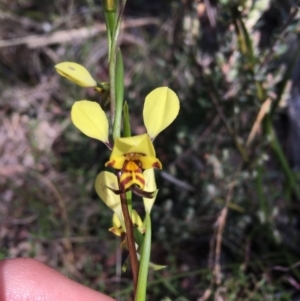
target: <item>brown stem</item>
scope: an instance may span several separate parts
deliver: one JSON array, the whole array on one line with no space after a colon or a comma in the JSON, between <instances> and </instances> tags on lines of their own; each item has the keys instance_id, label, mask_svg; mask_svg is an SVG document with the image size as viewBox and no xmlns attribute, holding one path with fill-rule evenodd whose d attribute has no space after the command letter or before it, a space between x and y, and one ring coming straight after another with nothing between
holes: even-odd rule
<instances>
[{"instance_id":1,"label":"brown stem","mask_svg":"<svg viewBox=\"0 0 300 301\"><path fill-rule=\"evenodd\" d=\"M138 273L139 267L138 263L134 237L132 220L131 219L128 208L127 204L126 193L122 193L120 194L122 210L124 218L126 229L126 239L127 245L129 252L130 262L132 271L134 287L134 295L136 295L138 277Z\"/></svg>"}]
</instances>

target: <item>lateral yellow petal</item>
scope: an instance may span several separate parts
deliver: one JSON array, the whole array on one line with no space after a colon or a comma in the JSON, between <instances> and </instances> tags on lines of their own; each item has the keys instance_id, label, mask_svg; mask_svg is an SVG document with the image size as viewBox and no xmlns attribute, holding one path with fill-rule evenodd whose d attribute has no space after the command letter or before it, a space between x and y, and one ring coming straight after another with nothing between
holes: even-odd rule
<instances>
[{"instance_id":1,"label":"lateral yellow petal","mask_svg":"<svg viewBox=\"0 0 300 301\"><path fill-rule=\"evenodd\" d=\"M118 218L121 223L122 227L125 229L124 221L122 211L121 205L120 196L115 194L110 188L117 190L119 189L117 176L114 174L110 172L106 171L101 171L98 175L95 182L95 189L98 195L102 200L110 209L114 211Z\"/></svg>"},{"instance_id":2,"label":"lateral yellow petal","mask_svg":"<svg viewBox=\"0 0 300 301\"><path fill-rule=\"evenodd\" d=\"M56 71L62 76L67 78L69 80L80 86L85 87L96 87L97 83L93 78L86 68L79 64L72 62L63 62L56 65L55 66Z\"/></svg>"},{"instance_id":3,"label":"lateral yellow petal","mask_svg":"<svg viewBox=\"0 0 300 301\"><path fill-rule=\"evenodd\" d=\"M160 87L155 89L147 95L145 100L143 112L144 123L148 133L152 140L162 131L172 123L177 116L179 112L179 100L175 92L167 87Z\"/></svg>"},{"instance_id":4,"label":"lateral yellow petal","mask_svg":"<svg viewBox=\"0 0 300 301\"><path fill-rule=\"evenodd\" d=\"M157 168L162 169L162 165L160 161L160 160L155 157L145 156L141 156L140 159L142 169Z\"/></svg>"},{"instance_id":5,"label":"lateral yellow petal","mask_svg":"<svg viewBox=\"0 0 300 301\"><path fill-rule=\"evenodd\" d=\"M74 103L72 107L71 114L71 118L74 125L82 132L86 135L92 138L97 139L105 143L109 143L108 136L109 130L109 126L107 118L104 112L98 103L86 100L82 100Z\"/></svg>"},{"instance_id":6,"label":"lateral yellow petal","mask_svg":"<svg viewBox=\"0 0 300 301\"><path fill-rule=\"evenodd\" d=\"M145 181L145 184L144 191L148 192L152 192L156 191L153 198L143 198L144 208L145 206L145 211L150 214L151 211L156 198L157 192L157 188L155 178L154 169L152 168L144 171L143 173Z\"/></svg>"},{"instance_id":7,"label":"lateral yellow petal","mask_svg":"<svg viewBox=\"0 0 300 301\"><path fill-rule=\"evenodd\" d=\"M118 181L116 175L110 172L106 171L101 171L96 178L95 185L95 189L98 195L108 207L112 209L113 211L122 212L121 207L120 198L121 197L117 195L111 190L107 188L109 187L116 190L119 189L118 185Z\"/></svg>"}]
</instances>

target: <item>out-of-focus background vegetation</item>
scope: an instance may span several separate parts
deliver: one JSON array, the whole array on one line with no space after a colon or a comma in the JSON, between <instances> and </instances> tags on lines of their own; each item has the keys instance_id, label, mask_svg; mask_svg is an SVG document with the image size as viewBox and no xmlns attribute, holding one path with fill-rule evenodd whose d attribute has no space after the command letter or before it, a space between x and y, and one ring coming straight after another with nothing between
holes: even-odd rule
<instances>
[{"instance_id":1,"label":"out-of-focus background vegetation","mask_svg":"<svg viewBox=\"0 0 300 301\"><path fill-rule=\"evenodd\" d=\"M153 238L152 261L169 267L149 275L149 300L299 300L300 282L300 177L300 107L299 20L297 1L205 0L201 1L183 0L155 1L128 0L120 42L124 57L126 96L130 108L133 133L143 133L142 110L144 97L155 87L166 85L175 90L181 101L180 115L172 125L157 137L155 145L165 170L157 172L159 193L153 212ZM100 142L86 138L70 122L69 112L74 101L82 99L102 101L93 90L79 88L58 76L52 67L60 61L75 61L84 65L100 81L108 80L107 49L101 0L14 0L0 0L0 258L33 257L51 266L79 282L123 300L131 300L132 287L129 274L120 274L122 263L118 240L106 230L111 226L111 212L97 197L94 190L94 179L108 157L108 151ZM136 207L143 210L137 200Z\"/></svg>"}]
</instances>

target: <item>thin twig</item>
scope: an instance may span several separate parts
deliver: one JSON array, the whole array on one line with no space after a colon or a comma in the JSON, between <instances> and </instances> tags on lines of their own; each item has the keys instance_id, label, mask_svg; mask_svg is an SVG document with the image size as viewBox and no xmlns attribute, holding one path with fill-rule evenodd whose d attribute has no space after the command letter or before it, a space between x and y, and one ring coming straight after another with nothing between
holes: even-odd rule
<instances>
[{"instance_id":1,"label":"thin twig","mask_svg":"<svg viewBox=\"0 0 300 301\"><path fill-rule=\"evenodd\" d=\"M280 271L284 272L287 272L300 266L300 261L297 262L288 267L276 266L275 266L271 269Z\"/></svg>"},{"instance_id":2,"label":"thin twig","mask_svg":"<svg viewBox=\"0 0 300 301\"><path fill-rule=\"evenodd\" d=\"M246 143L246 147L250 147L249 146L259 131L261 127L262 122L265 116L268 112L270 108L272 102L270 98L267 98L263 104L261 106L251 130Z\"/></svg>"},{"instance_id":3,"label":"thin twig","mask_svg":"<svg viewBox=\"0 0 300 301\"><path fill-rule=\"evenodd\" d=\"M232 198L233 191L237 183L235 179L236 179L241 170L243 163L242 161L239 165L233 178L234 180L230 183L229 190L226 197L225 204L223 208L220 213L216 223L217 225L216 235L214 263L213 274L214 276L212 280L213 281L218 285L221 283L221 263L220 265L222 242L223 238L223 234L227 218L229 206L230 202Z\"/></svg>"},{"instance_id":4,"label":"thin twig","mask_svg":"<svg viewBox=\"0 0 300 301\"><path fill-rule=\"evenodd\" d=\"M0 48L24 45L31 49L33 49L55 44L63 44L72 42L77 41L81 43L84 39L88 39L93 37L97 35L102 32L106 32L106 27L104 23L98 24L91 27L86 26L81 28L68 30L62 30L54 32L50 34L38 35L34 35L8 40L0 40ZM155 18L141 18L139 19L130 19L123 21L121 25L121 29L143 26L152 25L159 25L160 23L159 19Z\"/></svg>"},{"instance_id":5,"label":"thin twig","mask_svg":"<svg viewBox=\"0 0 300 301\"><path fill-rule=\"evenodd\" d=\"M162 177L171 183L175 184L177 187L187 191L195 191L195 187L194 187L186 182L179 179L168 173L164 171L161 171L160 174Z\"/></svg>"}]
</instances>

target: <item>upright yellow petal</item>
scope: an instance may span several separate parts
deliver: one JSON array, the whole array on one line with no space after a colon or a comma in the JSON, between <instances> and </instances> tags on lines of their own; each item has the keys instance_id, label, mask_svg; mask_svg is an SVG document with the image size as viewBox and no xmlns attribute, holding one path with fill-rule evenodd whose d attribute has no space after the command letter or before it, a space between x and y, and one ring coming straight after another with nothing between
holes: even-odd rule
<instances>
[{"instance_id":1,"label":"upright yellow petal","mask_svg":"<svg viewBox=\"0 0 300 301\"><path fill-rule=\"evenodd\" d=\"M142 154L148 156L154 157L156 156L155 149L154 149L152 141L150 139L148 133L140 135L135 136L122 138L118 138L115 140L113 149L110 158L110 160L120 157L127 154L134 153Z\"/></svg>"},{"instance_id":2,"label":"upright yellow petal","mask_svg":"<svg viewBox=\"0 0 300 301\"><path fill-rule=\"evenodd\" d=\"M85 87L95 87L97 86L97 82L93 79L91 75L86 68L79 64L72 62L63 62L56 65L55 66L56 71L62 76L67 78L69 80L80 86Z\"/></svg>"},{"instance_id":3,"label":"upright yellow petal","mask_svg":"<svg viewBox=\"0 0 300 301\"><path fill-rule=\"evenodd\" d=\"M145 180L145 184L144 191L148 192L152 192L156 191L153 198L143 198L144 208L145 206L145 211L150 214L151 211L156 198L157 192L157 188L155 178L154 169L152 168L144 171L143 173Z\"/></svg>"},{"instance_id":4,"label":"upright yellow petal","mask_svg":"<svg viewBox=\"0 0 300 301\"><path fill-rule=\"evenodd\" d=\"M71 118L74 125L82 132L86 135L92 138L97 139L107 144L109 143L108 137L109 131L109 126L107 118L104 112L98 103L86 100L82 100L74 103L72 107L71 114Z\"/></svg>"},{"instance_id":5,"label":"upright yellow petal","mask_svg":"<svg viewBox=\"0 0 300 301\"><path fill-rule=\"evenodd\" d=\"M178 114L180 105L179 104L179 100L175 92L167 87L160 87L155 89L147 95L145 100L143 113L144 123L148 133L152 140L162 131L171 124Z\"/></svg>"},{"instance_id":6,"label":"upright yellow petal","mask_svg":"<svg viewBox=\"0 0 300 301\"><path fill-rule=\"evenodd\" d=\"M116 175L110 172L106 171L101 171L98 175L95 182L95 189L98 195L107 206L112 210L113 210L119 219L123 228L125 229L124 220L122 212L120 197L120 196L115 194L110 188L117 190L119 189L117 177Z\"/></svg>"}]
</instances>

